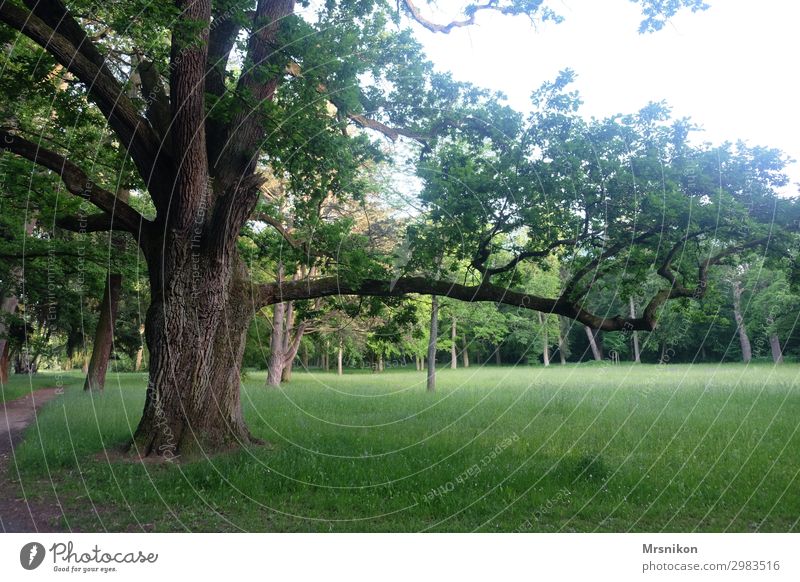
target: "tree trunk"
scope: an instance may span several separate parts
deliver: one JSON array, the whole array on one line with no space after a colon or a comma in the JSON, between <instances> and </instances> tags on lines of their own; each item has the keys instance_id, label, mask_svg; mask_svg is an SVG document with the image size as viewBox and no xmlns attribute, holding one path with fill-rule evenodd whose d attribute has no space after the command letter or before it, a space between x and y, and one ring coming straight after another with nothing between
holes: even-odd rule
<instances>
[{"instance_id":1,"label":"tree trunk","mask_svg":"<svg viewBox=\"0 0 800 582\"><path fill-rule=\"evenodd\" d=\"M107 275L94 339L92 352L84 385L84 390L103 390L110 356L113 348L114 330L119 304L119 299L122 283L122 275L111 273Z\"/></svg>"},{"instance_id":2,"label":"tree trunk","mask_svg":"<svg viewBox=\"0 0 800 582\"><path fill-rule=\"evenodd\" d=\"M750 341L745 327L743 315L741 309L741 297L743 290L739 281L733 281L733 304L735 321L736 321L742 354L742 358L745 363L749 363L752 358L752 350Z\"/></svg>"},{"instance_id":3,"label":"tree trunk","mask_svg":"<svg viewBox=\"0 0 800 582\"><path fill-rule=\"evenodd\" d=\"M274 387L279 386L282 378L284 358L284 350L285 318L286 303L277 303L273 305L272 330L270 344L270 355L268 363L268 370L267 385Z\"/></svg>"},{"instance_id":4,"label":"tree trunk","mask_svg":"<svg viewBox=\"0 0 800 582\"><path fill-rule=\"evenodd\" d=\"M10 361L10 348L9 341L7 337L9 327L5 320L5 318L11 315L16 311L19 301L15 294L2 299L0 306L0 382L6 384L9 378L8 376ZM18 275L21 276L21 270ZM15 273L12 272L12 278Z\"/></svg>"},{"instance_id":5,"label":"tree trunk","mask_svg":"<svg viewBox=\"0 0 800 582\"><path fill-rule=\"evenodd\" d=\"M143 362L144 347L143 342L139 348L136 355L134 371L138 372L141 370ZM141 338L144 334L144 327L145 326L141 325L139 331Z\"/></svg>"},{"instance_id":6,"label":"tree trunk","mask_svg":"<svg viewBox=\"0 0 800 582\"><path fill-rule=\"evenodd\" d=\"M146 340L150 356L149 381L143 415L132 442L132 452L141 455L155 455L171 458L177 455L192 455L205 450L217 451L254 442L244 422L240 399L240 372L248 327L253 314L249 298L250 288L244 266L234 248L222 259L207 256L184 240L168 241L156 247L167 249L162 260L156 259L157 249L150 253L150 280L152 297L146 320Z\"/></svg>"},{"instance_id":7,"label":"tree trunk","mask_svg":"<svg viewBox=\"0 0 800 582\"><path fill-rule=\"evenodd\" d=\"M496 347L495 354L495 364L498 366L502 365L501 351L501 347L499 343Z\"/></svg>"},{"instance_id":8,"label":"tree trunk","mask_svg":"<svg viewBox=\"0 0 800 582\"><path fill-rule=\"evenodd\" d=\"M634 363L641 363L640 356L640 349L638 335L638 333L635 329L632 333L632 337L634 356ZM630 315L632 318L636 318L635 311L635 306L634 302L633 297L630 297L629 306L630 304Z\"/></svg>"},{"instance_id":9,"label":"tree trunk","mask_svg":"<svg viewBox=\"0 0 800 582\"><path fill-rule=\"evenodd\" d=\"M466 337L464 337L462 345L462 362L464 368L469 368L470 364L468 349L468 343Z\"/></svg>"},{"instance_id":10,"label":"tree trunk","mask_svg":"<svg viewBox=\"0 0 800 582\"><path fill-rule=\"evenodd\" d=\"M775 364L779 364L783 362L783 358L781 344L778 335L775 333L770 333L769 338L770 344L773 360Z\"/></svg>"},{"instance_id":11,"label":"tree trunk","mask_svg":"<svg viewBox=\"0 0 800 582\"><path fill-rule=\"evenodd\" d=\"M438 331L438 297L435 295L431 295L431 314L427 358L427 391L431 392L435 391L436 377L436 358Z\"/></svg>"},{"instance_id":12,"label":"tree trunk","mask_svg":"<svg viewBox=\"0 0 800 582\"><path fill-rule=\"evenodd\" d=\"M561 365L566 365L565 346L565 341L560 327L559 325L558 338L558 350L560 362Z\"/></svg>"},{"instance_id":13,"label":"tree trunk","mask_svg":"<svg viewBox=\"0 0 800 582\"><path fill-rule=\"evenodd\" d=\"M588 326L584 326L585 330L591 349L595 361L602 361L602 354L596 340L596 333L599 333L599 331L595 332Z\"/></svg>"},{"instance_id":14,"label":"tree trunk","mask_svg":"<svg viewBox=\"0 0 800 582\"><path fill-rule=\"evenodd\" d=\"M457 336L457 321L455 317L453 317L451 323L451 369L457 369L457 348L456 344Z\"/></svg>"},{"instance_id":15,"label":"tree trunk","mask_svg":"<svg viewBox=\"0 0 800 582\"><path fill-rule=\"evenodd\" d=\"M337 374L341 376L343 373L343 343L341 339L338 344L337 361Z\"/></svg>"},{"instance_id":16,"label":"tree trunk","mask_svg":"<svg viewBox=\"0 0 800 582\"><path fill-rule=\"evenodd\" d=\"M661 345L659 361L660 365L666 363L667 347L666 343L665 342L661 344Z\"/></svg>"},{"instance_id":17,"label":"tree trunk","mask_svg":"<svg viewBox=\"0 0 800 582\"><path fill-rule=\"evenodd\" d=\"M545 367L550 366L549 340L549 336L546 324L546 317L541 312L537 312L539 321L542 327L543 353L543 362Z\"/></svg>"}]
</instances>

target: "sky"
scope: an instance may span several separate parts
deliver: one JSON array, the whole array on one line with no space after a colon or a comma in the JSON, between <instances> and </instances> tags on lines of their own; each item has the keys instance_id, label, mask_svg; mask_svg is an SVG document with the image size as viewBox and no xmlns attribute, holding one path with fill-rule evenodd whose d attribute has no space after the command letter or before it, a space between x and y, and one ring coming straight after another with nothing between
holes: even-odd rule
<instances>
[{"instance_id":1,"label":"sky","mask_svg":"<svg viewBox=\"0 0 800 582\"><path fill-rule=\"evenodd\" d=\"M526 111L530 93L543 82L554 79L559 70L571 67L577 74L576 87L584 100L583 115L598 117L636 111L649 102L666 100L676 117L688 116L705 130L698 139L714 143L739 140L783 150L791 158L800 160L800 33L796 32L800 14L800 3L789 0L706 0L711 7L702 13L680 12L661 31L642 35L637 32L641 17L637 5L627 0L551 0L545 4L564 17L563 23L532 23L526 18L481 13L474 26L455 30L448 35L434 34L418 26L417 36L438 68L451 71L455 78L504 92L513 106ZM457 12L463 1L441 0L435 9L427 8L431 17ZM794 163L787 170L793 185L784 193L795 194L800 186L800 164Z\"/></svg>"}]
</instances>

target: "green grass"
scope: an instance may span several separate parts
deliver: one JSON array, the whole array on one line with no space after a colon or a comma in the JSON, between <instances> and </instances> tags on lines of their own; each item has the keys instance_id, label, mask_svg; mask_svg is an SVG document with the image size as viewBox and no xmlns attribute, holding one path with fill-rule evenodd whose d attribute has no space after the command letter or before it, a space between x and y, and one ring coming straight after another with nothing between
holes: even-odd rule
<instances>
[{"instance_id":1,"label":"green grass","mask_svg":"<svg viewBox=\"0 0 800 582\"><path fill-rule=\"evenodd\" d=\"M204 461L178 465L109 462L101 452L128 440L143 407L143 375L114 375L105 395L84 394L77 386L46 408L17 452L27 490L41 496L57 496L65 506L69 525L83 529L185 531L797 531L800 512L800 366L787 364L777 369L766 365L575 366L542 368L475 368L439 372L437 394L426 394L422 372L393 371L378 375L295 374L292 383L279 390L264 390L262 374L249 374L244 395L246 417L254 434L271 442L273 448L257 447Z\"/></svg>"},{"instance_id":2,"label":"green grass","mask_svg":"<svg viewBox=\"0 0 800 582\"><path fill-rule=\"evenodd\" d=\"M66 372L58 374L52 373L47 373L31 375L27 375L23 374L19 375L14 374L10 375L8 383L4 384L0 383L0 402L7 402L30 394L37 389L49 387L63 387L78 384L83 382L83 376L78 372Z\"/></svg>"}]
</instances>

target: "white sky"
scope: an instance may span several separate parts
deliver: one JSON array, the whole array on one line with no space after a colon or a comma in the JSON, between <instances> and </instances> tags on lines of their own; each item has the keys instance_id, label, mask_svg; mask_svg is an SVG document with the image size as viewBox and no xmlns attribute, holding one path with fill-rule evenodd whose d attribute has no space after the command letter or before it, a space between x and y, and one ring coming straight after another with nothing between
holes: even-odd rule
<instances>
[{"instance_id":1,"label":"white sky","mask_svg":"<svg viewBox=\"0 0 800 582\"><path fill-rule=\"evenodd\" d=\"M544 81L554 79L559 70L572 67L577 73L576 87L585 102L582 112L589 117L636 111L650 101L667 100L675 116L688 116L705 129L702 140L714 142L742 139L753 145L777 147L794 159L800 159L800 33L797 29L800 18L800 4L791 0L706 0L712 7L703 13L680 12L661 32L638 35L641 16L637 6L628 0L551 0L547 4L566 19L561 24L547 23L534 27L526 17L511 17L481 13L475 26L452 31L449 35L433 34L418 26L417 34L432 61L442 70L451 70L456 78L505 92L514 108L527 110L529 94ZM456 14L463 1L441 0L436 13L420 2L429 15ZM796 163L789 167L791 182L800 182L800 166ZM788 192L797 193L796 184Z\"/></svg>"}]
</instances>

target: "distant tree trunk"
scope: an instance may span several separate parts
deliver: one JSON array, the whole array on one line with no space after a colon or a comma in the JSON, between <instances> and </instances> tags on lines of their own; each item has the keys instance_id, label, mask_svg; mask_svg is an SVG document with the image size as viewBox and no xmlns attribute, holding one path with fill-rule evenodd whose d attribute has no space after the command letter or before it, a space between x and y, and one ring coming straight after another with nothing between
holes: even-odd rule
<instances>
[{"instance_id":1,"label":"distant tree trunk","mask_svg":"<svg viewBox=\"0 0 800 582\"><path fill-rule=\"evenodd\" d=\"M550 366L549 340L548 331L546 325L546 318L541 312L537 312L539 322L542 327L543 353L543 362L545 367Z\"/></svg>"},{"instance_id":2,"label":"distant tree trunk","mask_svg":"<svg viewBox=\"0 0 800 582\"><path fill-rule=\"evenodd\" d=\"M110 356L112 351L114 330L118 309L122 278L121 274L107 274L106 281L91 356L84 385L84 390L103 390Z\"/></svg>"},{"instance_id":3,"label":"distant tree trunk","mask_svg":"<svg viewBox=\"0 0 800 582\"><path fill-rule=\"evenodd\" d=\"M501 346L499 343L496 347L495 354L495 364L498 366L502 365L501 350Z\"/></svg>"},{"instance_id":4,"label":"distant tree trunk","mask_svg":"<svg viewBox=\"0 0 800 582\"><path fill-rule=\"evenodd\" d=\"M323 343L323 353L322 357L323 361L323 368L326 373L330 370L329 355L328 351L329 345L327 339Z\"/></svg>"},{"instance_id":5,"label":"distant tree trunk","mask_svg":"<svg viewBox=\"0 0 800 582\"><path fill-rule=\"evenodd\" d=\"M337 360L337 374L341 376L343 373L343 342L340 338L338 345Z\"/></svg>"},{"instance_id":6,"label":"distant tree trunk","mask_svg":"<svg viewBox=\"0 0 800 582\"><path fill-rule=\"evenodd\" d=\"M8 383L9 379L9 342L4 339L0 345L0 368L0 384L4 385Z\"/></svg>"},{"instance_id":7,"label":"distant tree trunk","mask_svg":"<svg viewBox=\"0 0 800 582\"><path fill-rule=\"evenodd\" d=\"M559 325L558 338L558 350L560 362L561 366L566 364L566 358L564 349L565 343L563 335Z\"/></svg>"},{"instance_id":8,"label":"distant tree trunk","mask_svg":"<svg viewBox=\"0 0 800 582\"><path fill-rule=\"evenodd\" d=\"M770 346L774 363L778 364L783 363L783 358L781 344L778 336L775 332L769 335Z\"/></svg>"},{"instance_id":9,"label":"distant tree trunk","mask_svg":"<svg viewBox=\"0 0 800 582\"><path fill-rule=\"evenodd\" d=\"M10 348L8 336L9 327L5 320L5 318L14 314L19 303L18 297L13 294L3 298L0 304L0 380L4 384L8 382L8 375L10 360ZM22 277L22 269L15 267L10 274L10 280L16 280ZM28 234L32 233L32 227L27 227Z\"/></svg>"},{"instance_id":10,"label":"distant tree trunk","mask_svg":"<svg viewBox=\"0 0 800 582\"><path fill-rule=\"evenodd\" d=\"M635 363L640 363L640 349L638 336L638 332L634 330L632 333L632 338L634 354L634 359ZM630 315L632 318L636 318L635 311L635 306L634 302L633 297L630 297Z\"/></svg>"},{"instance_id":11,"label":"distant tree trunk","mask_svg":"<svg viewBox=\"0 0 800 582\"><path fill-rule=\"evenodd\" d=\"M95 331L92 354L83 390L103 390L110 356L113 349L114 330L119 306L119 300L122 284L122 275L118 273L109 273L106 279L104 292L97 327ZM110 244L111 250L122 255L126 249L126 239L124 235L112 232L110 236ZM119 188L117 192L117 199L124 203L129 202L130 194L129 189Z\"/></svg>"},{"instance_id":12,"label":"distant tree trunk","mask_svg":"<svg viewBox=\"0 0 800 582\"><path fill-rule=\"evenodd\" d=\"M743 290L739 281L734 279L733 286L733 304L735 321L736 321L742 354L742 358L745 363L749 363L752 358L752 350L748 334L745 327L743 315L741 309L741 298Z\"/></svg>"},{"instance_id":13,"label":"distant tree trunk","mask_svg":"<svg viewBox=\"0 0 800 582\"><path fill-rule=\"evenodd\" d=\"M380 372L379 373L384 371L384 358L382 353L378 355L377 364L377 372Z\"/></svg>"},{"instance_id":14,"label":"distant tree trunk","mask_svg":"<svg viewBox=\"0 0 800 582\"><path fill-rule=\"evenodd\" d=\"M436 358L438 330L438 297L435 295L431 295L431 314L429 336L427 358L427 391L431 392L435 391L436 377Z\"/></svg>"},{"instance_id":15,"label":"distant tree trunk","mask_svg":"<svg viewBox=\"0 0 800 582\"><path fill-rule=\"evenodd\" d=\"M303 344L302 348L302 355L301 359L303 368L308 371L309 365L309 355L308 348L307 344Z\"/></svg>"},{"instance_id":16,"label":"distant tree trunk","mask_svg":"<svg viewBox=\"0 0 800 582\"><path fill-rule=\"evenodd\" d=\"M140 339L141 343L136 355L134 371L138 372L141 370L143 362L144 346L143 338L144 334L144 325L142 324L139 329Z\"/></svg>"},{"instance_id":17,"label":"distant tree trunk","mask_svg":"<svg viewBox=\"0 0 800 582\"><path fill-rule=\"evenodd\" d=\"M667 346L665 341L661 345L659 361L660 365L666 363L666 358Z\"/></svg>"},{"instance_id":18,"label":"distant tree trunk","mask_svg":"<svg viewBox=\"0 0 800 582\"><path fill-rule=\"evenodd\" d=\"M284 324L286 303L277 303L273 305L272 330L270 344L270 355L268 363L268 372L267 385L275 387L280 385L283 369L284 352L283 352L285 327Z\"/></svg>"},{"instance_id":19,"label":"distant tree trunk","mask_svg":"<svg viewBox=\"0 0 800 582\"><path fill-rule=\"evenodd\" d=\"M455 317L452 317L451 324L451 369L457 369L457 347L456 343L457 339L457 321Z\"/></svg>"},{"instance_id":20,"label":"distant tree trunk","mask_svg":"<svg viewBox=\"0 0 800 582\"><path fill-rule=\"evenodd\" d=\"M596 340L596 335L600 331L594 331L588 326L584 326L586 334L590 344L591 350L593 354L595 361L602 361L602 354Z\"/></svg>"},{"instance_id":21,"label":"distant tree trunk","mask_svg":"<svg viewBox=\"0 0 800 582\"><path fill-rule=\"evenodd\" d=\"M470 364L469 354L468 349L468 343L466 337L464 337L462 345L462 362L464 368L469 368Z\"/></svg>"}]
</instances>

